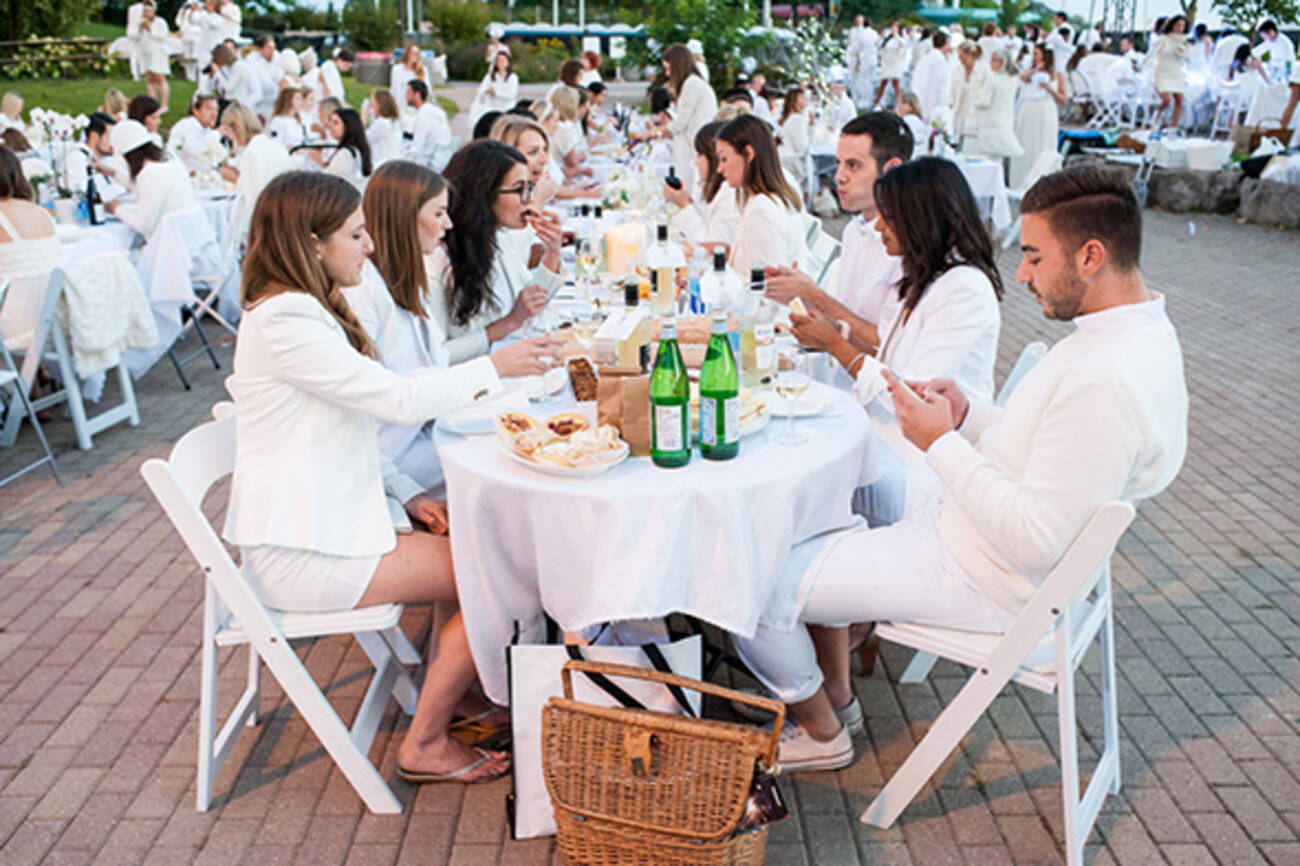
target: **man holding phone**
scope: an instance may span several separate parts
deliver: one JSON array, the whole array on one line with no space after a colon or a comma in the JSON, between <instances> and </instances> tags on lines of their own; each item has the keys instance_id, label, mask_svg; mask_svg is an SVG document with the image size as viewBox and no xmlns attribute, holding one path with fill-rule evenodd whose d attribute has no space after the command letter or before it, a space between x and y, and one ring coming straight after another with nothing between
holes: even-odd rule
<instances>
[{"instance_id":1,"label":"man holding phone","mask_svg":"<svg viewBox=\"0 0 1300 866\"><path fill-rule=\"evenodd\" d=\"M1139 268L1141 213L1125 178L1100 169L1080 168L1047 175L1031 189L1021 204L1023 260L1018 273L1050 319L1071 321L1077 326L1028 373L1004 408L970 401L950 379L911 384L914 395L885 370L903 435L921 450L945 487L935 498L895 524L875 529L854 528L807 542L793 549L785 579L799 583L799 623L817 624L887 620L993 632L1005 631L1098 508L1110 501L1147 499L1167 487L1181 467L1187 444L1187 398L1181 350L1161 297L1147 289ZM797 730L782 738L780 759L783 769L832 769L853 763L851 740L833 709L854 700L846 669L825 683L806 629L761 625L754 639L734 638L742 657L769 689L787 703Z\"/></svg>"}]
</instances>

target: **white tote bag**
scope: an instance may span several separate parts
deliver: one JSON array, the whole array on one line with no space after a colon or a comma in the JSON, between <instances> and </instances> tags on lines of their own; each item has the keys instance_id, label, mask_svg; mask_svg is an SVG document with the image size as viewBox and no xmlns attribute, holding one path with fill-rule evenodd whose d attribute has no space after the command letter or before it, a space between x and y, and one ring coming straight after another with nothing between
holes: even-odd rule
<instances>
[{"instance_id":1,"label":"white tote bag","mask_svg":"<svg viewBox=\"0 0 1300 866\"><path fill-rule=\"evenodd\" d=\"M702 671L702 637L696 634L674 642L639 646L595 645L577 647L558 644L514 644L507 648L513 751L512 761L513 791L506 799L513 839L523 839L554 835L556 831L553 810L543 775L541 736L541 712L550 697L563 695L561 669L571 657L671 671L679 675L699 679ZM628 698L649 709L682 714L684 701L699 716L701 696L696 692L672 689L657 683L629 680L599 683L582 674L573 677L574 699L602 706L629 705Z\"/></svg>"}]
</instances>

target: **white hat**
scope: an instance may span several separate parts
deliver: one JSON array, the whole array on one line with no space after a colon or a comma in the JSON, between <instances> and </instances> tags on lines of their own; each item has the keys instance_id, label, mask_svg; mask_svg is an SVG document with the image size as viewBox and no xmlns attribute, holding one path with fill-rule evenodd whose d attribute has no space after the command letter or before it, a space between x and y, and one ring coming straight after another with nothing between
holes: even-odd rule
<instances>
[{"instance_id":1,"label":"white hat","mask_svg":"<svg viewBox=\"0 0 1300 866\"><path fill-rule=\"evenodd\" d=\"M487 31L490 38L501 39L505 36L505 30L504 26L498 23L494 23L489 26Z\"/></svg>"},{"instance_id":2,"label":"white hat","mask_svg":"<svg viewBox=\"0 0 1300 866\"><path fill-rule=\"evenodd\" d=\"M120 157L147 144L153 143L153 137L142 123L129 119L115 124L110 133L110 142L115 153Z\"/></svg>"},{"instance_id":3,"label":"white hat","mask_svg":"<svg viewBox=\"0 0 1300 866\"><path fill-rule=\"evenodd\" d=\"M702 44L698 39L692 38L686 43L686 47L695 55L701 55L704 53Z\"/></svg>"}]
</instances>

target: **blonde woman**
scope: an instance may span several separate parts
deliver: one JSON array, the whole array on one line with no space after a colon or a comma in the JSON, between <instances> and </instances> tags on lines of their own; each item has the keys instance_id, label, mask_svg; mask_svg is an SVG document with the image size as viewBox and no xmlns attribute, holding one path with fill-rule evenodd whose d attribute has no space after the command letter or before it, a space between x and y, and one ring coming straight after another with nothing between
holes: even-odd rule
<instances>
[{"instance_id":1,"label":"blonde woman","mask_svg":"<svg viewBox=\"0 0 1300 866\"><path fill-rule=\"evenodd\" d=\"M552 158L560 168L566 178L571 179L592 174L592 169L583 165L586 154L586 146L579 122L579 98L576 89L567 86L557 88L551 97L551 104L557 116L555 129L551 136Z\"/></svg>"},{"instance_id":2,"label":"blonde woman","mask_svg":"<svg viewBox=\"0 0 1300 866\"><path fill-rule=\"evenodd\" d=\"M598 198L602 195L599 187L568 184L556 179L552 173L553 165L549 157L550 149L549 137L544 127L536 121L518 115L504 114L494 123L489 137L515 148L523 154L527 162L531 179L536 183L535 199L539 206L552 199Z\"/></svg>"},{"instance_id":3,"label":"blonde woman","mask_svg":"<svg viewBox=\"0 0 1300 866\"><path fill-rule=\"evenodd\" d=\"M27 128L21 116L24 106L24 100L20 94L11 91L5 93L0 104L0 131L14 129L21 132Z\"/></svg>"},{"instance_id":4,"label":"blonde woman","mask_svg":"<svg viewBox=\"0 0 1300 866\"><path fill-rule=\"evenodd\" d=\"M127 113L129 102L123 93L116 88L108 88L105 92L104 101L98 110L112 117L116 123L127 119Z\"/></svg>"},{"instance_id":5,"label":"blonde woman","mask_svg":"<svg viewBox=\"0 0 1300 866\"><path fill-rule=\"evenodd\" d=\"M970 152L982 154L1001 162L1008 158L1020 156L1024 151L1015 135L1015 102L1017 86L1016 70L1007 50L997 50L990 55L988 85L982 95L977 97L975 103L975 139L966 147Z\"/></svg>"},{"instance_id":6,"label":"blonde woman","mask_svg":"<svg viewBox=\"0 0 1300 866\"><path fill-rule=\"evenodd\" d=\"M415 106L409 105L406 100L407 85L413 80L421 80L431 91L432 85L422 59L420 49L415 44L408 44L402 52L400 64L395 64L390 73L390 84L389 91L399 103L399 108L403 110L408 109L414 110Z\"/></svg>"},{"instance_id":7,"label":"blonde woman","mask_svg":"<svg viewBox=\"0 0 1300 866\"><path fill-rule=\"evenodd\" d=\"M231 157L219 168L219 172L226 181L235 183L235 190L241 211L233 218L242 237L253 206L261 192L272 179L293 168L293 162L284 147L265 134L260 121L250 108L238 102L230 102L221 114L218 130L232 144Z\"/></svg>"},{"instance_id":8,"label":"blonde woman","mask_svg":"<svg viewBox=\"0 0 1300 866\"><path fill-rule=\"evenodd\" d=\"M423 367L400 375L377 361L377 351L340 289L358 283L374 246L366 230L360 194L344 180L319 173L290 172L273 181L256 203L242 275L243 315L228 387L235 401L235 464L223 537L240 548L243 572L267 605L292 612L334 611L387 603L425 603L456 600L454 576L446 528L446 510L381 456L374 420L413 426L502 390L493 358L479 358L452 371ZM435 658L430 659L413 718L398 752L398 775L414 783L447 781L478 782L506 772L508 754L471 749L448 735L451 719L476 675L459 614L440 631ZM434 530L397 535L386 499L399 501L411 519Z\"/></svg>"},{"instance_id":9,"label":"blonde woman","mask_svg":"<svg viewBox=\"0 0 1300 866\"><path fill-rule=\"evenodd\" d=\"M712 88L701 74L694 55L685 44L675 43L666 49L663 56L663 68L668 77L668 87L676 99L676 110L666 128L665 134L673 139L673 161L677 175L687 187L694 182L694 140L700 128L711 121L718 111L718 99Z\"/></svg>"}]
</instances>

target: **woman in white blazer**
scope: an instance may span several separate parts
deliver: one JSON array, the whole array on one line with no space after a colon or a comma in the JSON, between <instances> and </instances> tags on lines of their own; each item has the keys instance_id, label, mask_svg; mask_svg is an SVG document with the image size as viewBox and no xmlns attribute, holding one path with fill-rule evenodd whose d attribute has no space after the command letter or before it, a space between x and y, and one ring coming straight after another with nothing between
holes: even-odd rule
<instances>
[{"instance_id":1,"label":"woman in white blazer","mask_svg":"<svg viewBox=\"0 0 1300 866\"><path fill-rule=\"evenodd\" d=\"M710 85L701 75L694 56L685 44L675 43L667 48L663 56L663 65L668 77L668 85L676 99L676 110L667 127L667 134L673 138L673 158L676 174L688 188L694 179L694 139L700 128L713 119L718 109L717 97Z\"/></svg>"},{"instance_id":2,"label":"woman in white blazer","mask_svg":"<svg viewBox=\"0 0 1300 866\"><path fill-rule=\"evenodd\" d=\"M684 185L677 189L664 182L663 193L666 200L678 207L677 213L672 216L671 223L689 243L713 246L717 244L732 245L740 223L739 192L728 184L719 172L716 146L717 134L726 123L716 121L705 125L697 134L694 141L696 154L694 165L696 180L691 191Z\"/></svg>"},{"instance_id":3,"label":"woman in white blazer","mask_svg":"<svg viewBox=\"0 0 1300 866\"><path fill-rule=\"evenodd\" d=\"M376 169L366 188L363 207L367 232L375 245L359 284L342 291L376 350L381 364L397 373L405 373L429 367L448 367L450 363L442 331L429 314L431 287L424 260L439 248L444 234L450 227L447 185L441 176L426 167L409 161L393 160ZM407 425L380 422L378 434L381 454L423 489L438 494L444 481L429 422ZM496 369L504 376L524 376L533 370L531 357L516 350L514 344L491 355Z\"/></svg>"},{"instance_id":4,"label":"woman in white blazer","mask_svg":"<svg viewBox=\"0 0 1300 866\"><path fill-rule=\"evenodd\" d=\"M869 489L871 504L869 518L881 524L894 522L933 492L933 476L924 461L924 455L901 437L880 370L886 366L907 382L951 377L963 390L989 402L993 397L993 375L1000 329L999 299L1003 291L991 244L966 180L954 162L934 157L922 157L891 170L877 181L875 195L878 212L876 226L887 254L902 257L903 276L898 289L901 303L891 321L881 325L878 347L859 346L841 338L837 328L820 316L808 318L792 315L794 333L802 344L829 351L855 379L855 393L871 414L873 435L880 441L881 479Z\"/></svg>"},{"instance_id":5,"label":"woman in white blazer","mask_svg":"<svg viewBox=\"0 0 1300 866\"><path fill-rule=\"evenodd\" d=\"M180 160L169 160L164 150L156 144L147 129L137 121L127 120L116 124L111 137L115 151L125 159L137 193L137 206L120 208L117 200L108 202L105 208L147 240L152 236L164 214L198 208L199 204L186 168Z\"/></svg>"},{"instance_id":6,"label":"woman in white blazer","mask_svg":"<svg viewBox=\"0 0 1300 866\"><path fill-rule=\"evenodd\" d=\"M449 545L444 535L415 532L396 537L385 494L403 503L408 514L437 532L446 532L446 511L380 457L374 419L409 425L477 401L501 389L493 358L482 358L453 370L425 368L400 376L375 360L371 342L338 288L357 281L373 247L364 226L360 195L344 180L320 173L291 172L274 179L257 201L243 271L244 313L228 386L235 403L235 465L223 536L240 547L243 573L267 604L289 611L333 610L384 603L426 603L456 598ZM447 735L452 716L474 677L474 667L459 614L441 631L411 725L398 753L398 773L410 781L477 781L506 771L507 755L471 750ZM555 351L545 340L518 346L543 369L541 354Z\"/></svg>"},{"instance_id":7,"label":"woman in white blazer","mask_svg":"<svg viewBox=\"0 0 1300 866\"><path fill-rule=\"evenodd\" d=\"M1024 152L1015 135L1015 101L1018 81L1015 67L1007 51L996 51L991 56L989 62L990 71L987 89L975 102L975 124L977 132L973 142L968 138L965 148L967 152L985 155L1000 162L1008 158L1020 156Z\"/></svg>"},{"instance_id":8,"label":"woman in white blazer","mask_svg":"<svg viewBox=\"0 0 1300 866\"><path fill-rule=\"evenodd\" d=\"M428 310L446 337L448 358L454 363L486 353L493 344L516 331L543 310L551 294L563 284L560 261L561 230L559 218L551 213L534 211L535 186L527 162L517 150L496 140L475 140L458 151L448 163L443 173L451 188L450 213L453 226L429 261L428 272L437 290ZM530 227L540 241L540 249L519 243L519 232Z\"/></svg>"},{"instance_id":9,"label":"woman in white blazer","mask_svg":"<svg viewBox=\"0 0 1300 866\"><path fill-rule=\"evenodd\" d=\"M770 126L753 115L743 115L727 122L718 132L716 147L719 172L739 197L740 217L730 257L730 266L747 281L752 267L757 264L793 267L800 263L807 264L806 234L801 201L797 188L783 172Z\"/></svg>"}]
</instances>

